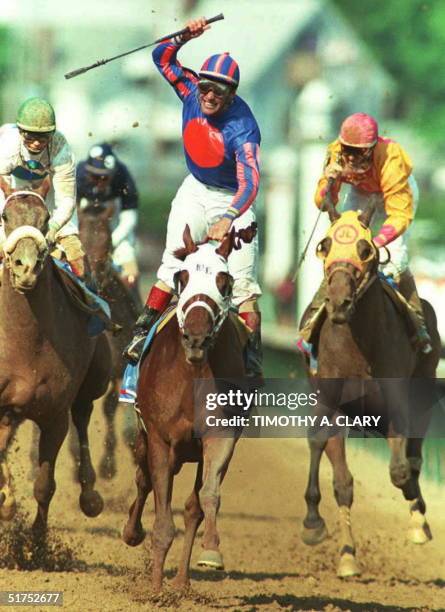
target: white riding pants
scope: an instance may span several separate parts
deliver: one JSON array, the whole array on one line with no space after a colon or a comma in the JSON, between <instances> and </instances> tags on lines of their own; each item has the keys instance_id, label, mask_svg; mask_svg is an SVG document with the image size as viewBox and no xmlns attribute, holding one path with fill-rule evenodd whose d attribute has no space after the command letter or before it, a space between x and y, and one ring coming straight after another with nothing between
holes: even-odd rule
<instances>
[{"instance_id":1,"label":"white riding pants","mask_svg":"<svg viewBox=\"0 0 445 612\"><path fill-rule=\"evenodd\" d=\"M233 193L227 190L206 186L189 174L180 187L172 203L167 228L166 246L158 273L158 279L167 284L170 288L174 287L173 276L180 269L183 263L174 256L174 251L184 246L183 235L186 224L188 224L194 241L201 241L205 239L209 228L223 216L231 204L233 197ZM247 300L261 295L261 290L257 281L258 257L258 235L250 244L242 243L241 249L231 253L228 260L229 271L234 281L232 302L237 306ZM249 226L255 219L255 213L252 205L248 210L234 221L233 226L236 230Z\"/></svg>"},{"instance_id":2,"label":"white riding pants","mask_svg":"<svg viewBox=\"0 0 445 612\"><path fill-rule=\"evenodd\" d=\"M375 212L372 218L372 224L376 223L380 227L384 222L387 217L385 212L383 195L380 193L372 193L366 192L354 186L351 186L343 201L341 211L352 210L363 210L373 201L376 206ZM383 273L388 276L393 276L396 280L408 268L409 262L408 248L409 230L387 245L390 255L390 260L387 264L383 264L380 268ZM419 197L418 187L414 177L411 175L408 181L413 193L413 201L414 215L416 211Z\"/></svg>"}]
</instances>

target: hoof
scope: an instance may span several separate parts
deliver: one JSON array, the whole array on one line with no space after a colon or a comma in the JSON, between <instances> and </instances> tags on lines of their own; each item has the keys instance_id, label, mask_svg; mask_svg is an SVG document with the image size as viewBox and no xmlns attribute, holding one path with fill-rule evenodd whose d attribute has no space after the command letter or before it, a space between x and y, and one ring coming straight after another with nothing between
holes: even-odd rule
<instances>
[{"instance_id":1,"label":"hoof","mask_svg":"<svg viewBox=\"0 0 445 612\"><path fill-rule=\"evenodd\" d=\"M432 538L432 534L428 523L424 523L426 524L422 527L413 527L408 530L408 539L411 543L420 545L428 543Z\"/></svg>"},{"instance_id":2,"label":"hoof","mask_svg":"<svg viewBox=\"0 0 445 612\"><path fill-rule=\"evenodd\" d=\"M222 554L218 551L205 549L203 550L197 563L198 566L203 567L220 570L224 570L224 564Z\"/></svg>"},{"instance_id":3,"label":"hoof","mask_svg":"<svg viewBox=\"0 0 445 612\"><path fill-rule=\"evenodd\" d=\"M325 524L323 520L322 525L314 529L310 529L304 526L301 533L301 537L303 541L306 545L316 545L320 543L325 540L328 536L328 532Z\"/></svg>"},{"instance_id":4,"label":"hoof","mask_svg":"<svg viewBox=\"0 0 445 612\"><path fill-rule=\"evenodd\" d=\"M344 578L360 575L361 571L356 561L355 556L349 553L346 553L341 556L337 571L337 577Z\"/></svg>"},{"instance_id":5,"label":"hoof","mask_svg":"<svg viewBox=\"0 0 445 612\"><path fill-rule=\"evenodd\" d=\"M16 505L15 498L11 495L4 494L3 490L0 494L0 520L8 521L12 519L16 512Z\"/></svg>"},{"instance_id":6,"label":"hoof","mask_svg":"<svg viewBox=\"0 0 445 612\"><path fill-rule=\"evenodd\" d=\"M190 586L190 582L189 577L185 578L182 576L177 576L171 581L171 585L174 589L179 590L187 590Z\"/></svg>"},{"instance_id":7,"label":"hoof","mask_svg":"<svg viewBox=\"0 0 445 612\"><path fill-rule=\"evenodd\" d=\"M125 543L129 546L135 547L141 544L144 540L146 536L145 530L141 527L139 531L130 527L127 524L124 529L122 534L122 538Z\"/></svg>"},{"instance_id":8,"label":"hoof","mask_svg":"<svg viewBox=\"0 0 445 612\"><path fill-rule=\"evenodd\" d=\"M83 513L87 516L92 518L98 516L102 511L104 507L104 503L102 498L100 494L96 491L90 491L86 493L81 493L79 500L80 507Z\"/></svg>"}]
</instances>

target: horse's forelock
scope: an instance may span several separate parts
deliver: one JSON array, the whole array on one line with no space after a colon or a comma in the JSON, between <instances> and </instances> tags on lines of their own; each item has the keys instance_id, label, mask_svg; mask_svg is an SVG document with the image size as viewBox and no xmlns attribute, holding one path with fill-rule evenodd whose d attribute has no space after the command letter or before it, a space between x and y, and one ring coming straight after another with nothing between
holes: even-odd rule
<instances>
[{"instance_id":1,"label":"horse's forelock","mask_svg":"<svg viewBox=\"0 0 445 612\"><path fill-rule=\"evenodd\" d=\"M23 225L39 225L45 221L49 215L48 209L42 196L39 194L29 191L22 191L11 194L6 200L3 212L4 218L7 217L7 221L11 228Z\"/></svg>"},{"instance_id":2,"label":"horse's forelock","mask_svg":"<svg viewBox=\"0 0 445 612\"><path fill-rule=\"evenodd\" d=\"M182 261L185 261L185 259L189 253L187 248L186 247L182 247L174 251L174 256L178 259Z\"/></svg>"},{"instance_id":3,"label":"horse's forelock","mask_svg":"<svg viewBox=\"0 0 445 612\"><path fill-rule=\"evenodd\" d=\"M47 209L44 198L39 193L30 191L17 191L12 193L6 198L4 208L10 208L18 202L22 202L24 204L28 206L31 204L35 205L37 204L41 207Z\"/></svg>"}]
</instances>

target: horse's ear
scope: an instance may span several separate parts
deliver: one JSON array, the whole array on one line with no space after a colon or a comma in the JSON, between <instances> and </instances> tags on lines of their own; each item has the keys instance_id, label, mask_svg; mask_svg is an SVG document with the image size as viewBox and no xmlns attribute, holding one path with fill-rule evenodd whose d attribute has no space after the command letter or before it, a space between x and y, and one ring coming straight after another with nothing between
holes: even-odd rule
<instances>
[{"instance_id":1,"label":"horse's ear","mask_svg":"<svg viewBox=\"0 0 445 612\"><path fill-rule=\"evenodd\" d=\"M361 224L366 227L369 227L370 222L373 214L375 210L375 204L371 203L371 204L367 206L365 210L359 214L358 219Z\"/></svg>"},{"instance_id":2,"label":"horse's ear","mask_svg":"<svg viewBox=\"0 0 445 612\"><path fill-rule=\"evenodd\" d=\"M189 255L190 254L197 251L197 247L195 243L192 238L190 228L188 224L186 224L183 234L183 239L185 247Z\"/></svg>"},{"instance_id":3,"label":"horse's ear","mask_svg":"<svg viewBox=\"0 0 445 612\"><path fill-rule=\"evenodd\" d=\"M231 230L223 240L220 245L215 252L220 255L227 260L234 246L235 234L234 227Z\"/></svg>"},{"instance_id":4,"label":"horse's ear","mask_svg":"<svg viewBox=\"0 0 445 612\"><path fill-rule=\"evenodd\" d=\"M324 202L328 201L327 205L325 205L325 210L327 210L329 218L331 224L338 220L341 216L341 215L336 208L331 199L328 199Z\"/></svg>"},{"instance_id":5,"label":"horse's ear","mask_svg":"<svg viewBox=\"0 0 445 612\"><path fill-rule=\"evenodd\" d=\"M0 188L3 192L5 196L5 198L9 197L14 191L13 189L7 182L3 176L0 176Z\"/></svg>"},{"instance_id":6,"label":"horse's ear","mask_svg":"<svg viewBox=\"0 0 445 612\"><path fill-rule=\"evenodd\" d=\"M45 199L51 187L51 180L50 175L47 175L40 185L39 187L33 189L33 191L37 193L44 199Z\"/></svg>"}]
</instances>

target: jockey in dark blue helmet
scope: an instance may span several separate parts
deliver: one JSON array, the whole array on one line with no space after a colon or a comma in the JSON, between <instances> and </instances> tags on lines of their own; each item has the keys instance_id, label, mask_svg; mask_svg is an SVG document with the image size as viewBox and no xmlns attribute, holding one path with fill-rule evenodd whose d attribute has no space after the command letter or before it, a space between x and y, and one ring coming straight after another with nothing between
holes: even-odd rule
<instances>
[{"instance_id":1,"label":"jockey in dark blue helmet","mask_svg":"<svg viewBox=\"0 0 445 612\"><path fill-rule=\"evenodd\" d=\"M137 282L138 270L135 252L135 230L138 220L138 192L134 181L126 165L119 160L109 143L101 143L91 147L88 158L78 164L76 176L77 182L77 199L80 207L91 201L112 203L116 211L111 221L112 226L113 260L116 265L121 268L123 277L131 286Z\"/></svg>"}]
</instances>

